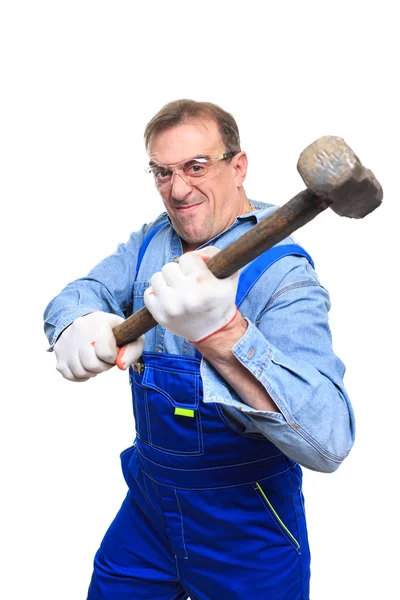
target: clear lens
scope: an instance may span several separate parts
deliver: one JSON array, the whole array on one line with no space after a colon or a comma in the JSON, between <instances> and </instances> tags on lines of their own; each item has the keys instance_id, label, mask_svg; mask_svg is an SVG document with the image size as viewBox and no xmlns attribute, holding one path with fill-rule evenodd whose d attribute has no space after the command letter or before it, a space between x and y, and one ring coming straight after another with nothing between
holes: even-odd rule
<instances>
[{"instance_id":1,"label":"clear lens","mask_svg":"<svg viewBox=\"0 0 400 600\"><path fill-rule=\"evenodd\" d=\"M204 176L207 172L208 162L204 160L200 161L194 160L184 164L182 168L185 177L194 177L196 178Z\"/></svg>"},{"instance_id":2,"label":"clear lens","mask_svg":"<svg viewBox=\"0 0 400 600\"><path fill-rule=\"evenodd\" d=\"M200 178L206 175L213 160L212 159L202 158L197 158L178 165L174 168L170 169L166 167L155 165L145 170L153 175L157 187L160 187L171 182L173 174L181 172L182 176L189 181L195 178ZM213 161L222 159L218 158Z\"/></svg>"},{"instance_id":3,"label":"clear lens","mask_svg":"<svg viewBox=\"0 0 400 600\"><path fill-rule=\"evenodd\" d=\"M160 167L153 167L155 168L150 168L150 172L151 172L157 184L166 183L170 181L172 176L172 171L168 169Z\"/></svg>"}]
</instances>

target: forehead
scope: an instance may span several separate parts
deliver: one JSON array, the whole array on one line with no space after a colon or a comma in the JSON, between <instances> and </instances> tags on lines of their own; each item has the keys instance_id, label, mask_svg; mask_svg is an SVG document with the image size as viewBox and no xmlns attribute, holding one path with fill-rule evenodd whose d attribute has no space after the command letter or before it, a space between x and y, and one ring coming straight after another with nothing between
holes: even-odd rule
<instances>
[{"instance_id":1,"label":"forehead","mask_svg":"<svg viewBox=\"0 0 400 600\"><path fill-rule=\"evenodd\" d=\"M217 123L208 119L198 119L198 120L180 124L170 129L160 132L152 137L149 146L149 156L151 160L163 164L174 164L186 159L199 155L216 155L223 150L223 144Z\"/></svg>"}]
</instances>

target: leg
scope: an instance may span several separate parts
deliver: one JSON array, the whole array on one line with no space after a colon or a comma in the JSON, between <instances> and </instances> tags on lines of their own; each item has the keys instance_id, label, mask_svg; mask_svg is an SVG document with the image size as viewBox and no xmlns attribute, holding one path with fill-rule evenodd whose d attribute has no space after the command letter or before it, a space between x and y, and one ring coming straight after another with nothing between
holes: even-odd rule
<instances>
[{"instance_id":1,"label":"leg","mask_svg":"<svg viewBox=\"0 0 400 600\"><path fill-rule=\"evenodd\" d=\"M298 474L289 471L276 477L248 485L229 488L206 490L176 490L180 508L186 553L186 558L178 557L178 564L180 580L189 593L191 600L259 600L309 600L310 556Z\"/></svg>"},{"instance_id":2,"label":"leg","mask_svg":"<svg viewBox=\"0 0 400 600\"><path fill-rule=\"evenodd\" d=\"M113 522L107 532L95 557L93 574L86 600L185 600L189 597L178 581L176 561L168 546L168 541L152 512L155 508L149 502L146 506L129 492ZM142 500L145 495L141 493Z\"/></svg>"}]
</instances>

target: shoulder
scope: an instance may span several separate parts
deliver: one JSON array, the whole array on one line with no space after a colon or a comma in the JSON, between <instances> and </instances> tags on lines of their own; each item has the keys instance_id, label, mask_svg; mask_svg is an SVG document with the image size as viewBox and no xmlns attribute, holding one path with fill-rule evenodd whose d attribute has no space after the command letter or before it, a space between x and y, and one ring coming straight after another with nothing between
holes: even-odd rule
<instances>
[{"instance_id":1,"label":"shoulder","mask_svg":"<svg viewBox=\"0 0 400 600\"><path fill-rule=\"evenodd\" d=\"M288 299L292 297L307 296L322 292L326 296L327 292L321 285L311 257L304 246L300 245L293 236L289 235L266 251L247 268L243 268L243 279L249 280L253 276L253 282L250 293L244 302L246 306L250 304L253 310L257 306L264 309L283 295ZM251 200L252 205L256 209L253 213L258 223L276 211L279 206ZM250 228L255 226L253 216L253 224ZM258 265L254 264L258 261Z\"/></svg>"},{"instance_id":2,"label":"shoulder","mask_svg":"<svg viewBox=\"0 0 400 600\"><path fill-rule=\"evenodd\" d=\"M146 238L152 237L160 230L164 228L170 228L171 226L167 214L163 211L155 220L148 223L144 223L138 230L134 231L130 234L129 240L126 244L130 245L134 243L141 245Z\"/></svg>"},{"instance_id":3,"label":"shoulder","mask_svg":"<svg viewBox=\"0 0 400 600\"><path fill-rule=\"evenodd\" d=\"M255 209L255 214L257 218L257 221L264 219L267 216L272 213L281 206L273 204L259 201L251 199L248 200Z\"/></svg>"},{"instance_id":4,"label":"shoulder","mask_svg":"<svg viewBox=\"0 0 400 600\"><path fill-rule=\"evenodd\" d=\"M154 231L154 230L158 230L162 227L166 227L171 228L171 224L168 216L166 212L162 212L156 219L148 224L145 225L145 233L148 234Z\"/></svg>"},{"instance_id":5,"label":"shoulder","mask_svg":"<svg viewBox=\"0 0 400 600\"><path fill-rule=\"evenodd\" d=\"M289 235L265 252L265 254L271 254L275 253L279 260L274 261L271 267L272 271L269 271L270 277L272 272L278 280L288 275L296 278L300 276L318 281L318 278L314 268L312 257L308 253L307 248L299 244L293 235ZM254 214L258 223L267 218L281 206L252 200L251 203L256 210Z\"/></svg>"}]
</instances>

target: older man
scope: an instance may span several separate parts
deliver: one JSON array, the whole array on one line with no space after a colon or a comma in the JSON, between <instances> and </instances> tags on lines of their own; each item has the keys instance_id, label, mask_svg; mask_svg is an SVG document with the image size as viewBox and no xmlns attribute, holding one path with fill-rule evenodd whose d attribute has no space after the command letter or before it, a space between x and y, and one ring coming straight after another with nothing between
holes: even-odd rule
<instances>
[{"instance_id":1,"label":"older man","mask_svg":"<svg viewBox=\"0 0 400 600\"><path fill-rule=\"evenodd\" d=\"M309 597L310 558L301 485L301 465L318 471L333 472L350 452L354 436L353 412L342 381L344 366L332 351L328 321L329 295L319 282L310 255L288 238L238 273L220 281L207 269L206 259L232 242L276 208L272 205L248 200L243 185L247 170L247 158L241 147L235 118L214 104L181 99L164 106L145 128L145 141L149 156L149 168L166 209L152 224L146 224L85 277L69 284L46 308L46 332L57 357L57 369L71 381L84 381L117 364L123 370L129 366L137 439L120 457L129 492L96 553L88 600L107 600L238 599L304 600ZM111 329L145 304L159 325L135 342L118 349Z\"/></svg>"}]
</instances>

